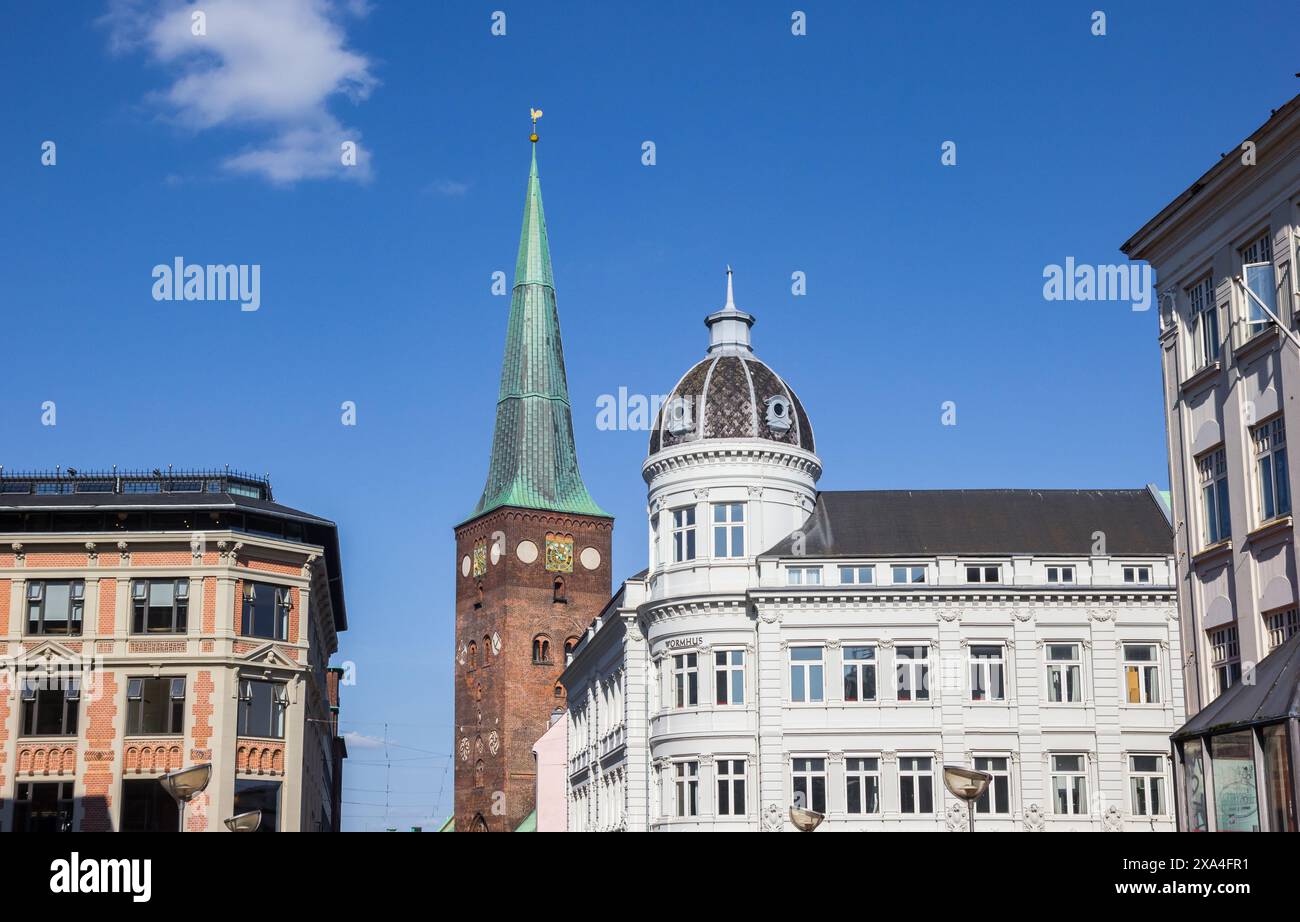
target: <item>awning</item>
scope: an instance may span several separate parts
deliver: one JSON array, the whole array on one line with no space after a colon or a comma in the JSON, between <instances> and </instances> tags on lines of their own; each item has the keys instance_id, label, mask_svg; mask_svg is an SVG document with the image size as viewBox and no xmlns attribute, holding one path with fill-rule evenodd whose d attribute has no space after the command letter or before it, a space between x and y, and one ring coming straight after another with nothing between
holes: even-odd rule
<instances>
[{"instance_id":1,"label":"awning","mask_svg":"<svg viewBox=\"0 0 1300 922\"><path fill-rule=\"evenodd\" d=\"M1300 633L1296 633L1255 666L1253 683L1246 684L1246 676L1226 692L1212 701L1181 728L1172 735L1172 739L1181 740L1224 732L1246 727L1268 724L1300 716Z\"/></svg>"}]
</instances>

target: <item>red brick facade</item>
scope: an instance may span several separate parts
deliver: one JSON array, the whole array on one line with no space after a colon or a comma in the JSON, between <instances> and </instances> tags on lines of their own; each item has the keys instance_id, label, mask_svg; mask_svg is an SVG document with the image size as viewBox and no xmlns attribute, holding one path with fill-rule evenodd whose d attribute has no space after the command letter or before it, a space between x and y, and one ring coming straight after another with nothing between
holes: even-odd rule
<instances>
[{"instance_id":1,"label":"red brick facade","mask_svg":"<svg viewBox=\"0 0 1300 922\"><path fill-rule=\"evenodd\" d=\"M536 771L531 748L548 727L553 709L566 703L556 692L564 665L566 641L578 638L610 598L612 519L506 507L495 510L456 529L456 633L454 758L455 762L455 824L457 831L512 831L534 810ZM571 553L557 561L547 554L547 536L572 540ZM545 647L535 663L534 640Z\"/></svg>"}]
</instances>

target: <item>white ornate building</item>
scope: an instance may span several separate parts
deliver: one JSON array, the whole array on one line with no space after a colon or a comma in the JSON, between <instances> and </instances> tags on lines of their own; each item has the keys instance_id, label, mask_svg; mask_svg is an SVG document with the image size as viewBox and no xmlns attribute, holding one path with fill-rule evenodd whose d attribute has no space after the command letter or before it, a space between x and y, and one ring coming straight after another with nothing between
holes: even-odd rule
<instances>
[{"instance_id":1,"label":"white ornate building","mask_svg":"<svg viewBox=\"0 0 1300 922\"><path fill-rule=\"evenodd\" d=\"M1168 735L1183 721L1181 657L1172 574L1172 534L1160 499L1152 490L817 491L821 469L808 416L795 393L750 348L752 316L735 309L729 275L727 305L708 317L709 353L682 378L665 404L642 473L648 485L649 568L628 580L582 637L567 668L569 830L792 830L788 808L796 803L826 814L823 830L964 830L966 809L943 788L941 766L954 763L991 772L994 784L976 807L977 829L1173 830Z\"/></svg>"}]
</instances>

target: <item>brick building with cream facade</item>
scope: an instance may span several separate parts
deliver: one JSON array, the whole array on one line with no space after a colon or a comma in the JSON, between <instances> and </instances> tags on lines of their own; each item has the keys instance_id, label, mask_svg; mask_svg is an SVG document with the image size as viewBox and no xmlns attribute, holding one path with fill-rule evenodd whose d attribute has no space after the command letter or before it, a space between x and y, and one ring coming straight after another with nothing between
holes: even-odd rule
<instances>
[{"instance_id":1,"label":"brick building with cream facade","mask_svg":"<svg viewBox=\"0 0 1300 922\"><path fill-rule=\"evenodd\" d=\"M336 528L332 522L274 503L267 480L230 474L0 475L0 831L174 831L178 811L157 778L171 770L211 762L211 782L185 810L185 831L223 831L226 817L261 808L266 831L338 830L343 744L337 729L339 674L328 665L346 621Z\"/></svg>"}]
</instances>

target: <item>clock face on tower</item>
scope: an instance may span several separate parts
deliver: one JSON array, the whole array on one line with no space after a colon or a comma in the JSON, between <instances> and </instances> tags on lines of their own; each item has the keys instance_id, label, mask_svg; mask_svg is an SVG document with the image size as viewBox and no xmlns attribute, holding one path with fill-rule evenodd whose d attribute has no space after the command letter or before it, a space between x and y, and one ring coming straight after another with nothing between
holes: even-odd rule
<instances>
[{"instance_id":1,"label":"clock face on tower","mask_svg":"<svg viewBox=\"0 0 1300 922\"><path fill-rule=\"evenodd\" d=\"M574 553L573 549L574 543L572 536L552 534L548 534L546 539L545 556L545 567L547 571L556 572L573 573Z\"/></svg>"}]
</instances>

